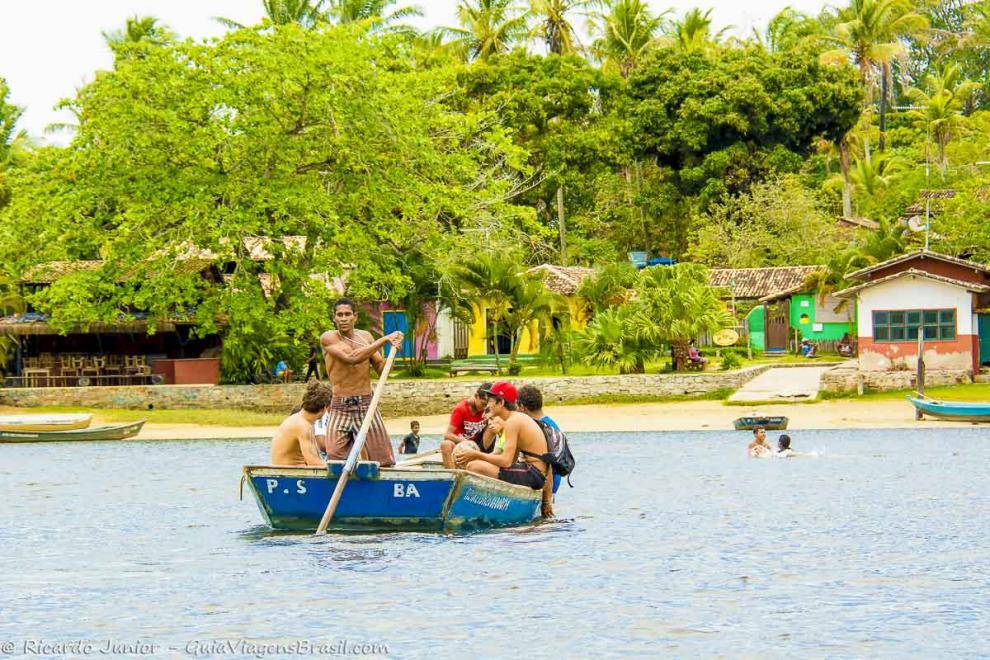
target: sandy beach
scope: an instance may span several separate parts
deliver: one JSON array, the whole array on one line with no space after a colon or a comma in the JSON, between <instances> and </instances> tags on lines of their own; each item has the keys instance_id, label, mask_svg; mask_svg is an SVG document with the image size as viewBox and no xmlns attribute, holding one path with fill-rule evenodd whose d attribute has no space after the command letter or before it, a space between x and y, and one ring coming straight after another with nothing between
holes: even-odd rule
<instances>
[{"instance_id":1,"label":"sandy beach","mask_svg":"<svg viewBox=\"0 0 990 660\"><path fill-rule=\"evenodd\" d=\"M545 409L567 432L732 430L732 421L737 417L753 413L789 416L791 429L882 428L918 428L938 426L965 426L964 424L931 420L915 421L913 408L907 401L842 399L808 404L741 406L727 406L718 401L702 401L609 405L561 406ZM275 429L271 426L226 427L185 424L147 424L137 439L258 438L270 438ZM446 429L448 418L444 415L431 415L416 418L421 424L421 434L440 434ZM400 435L408 432L411 417L386 419L386 425L390 433Z\"/></svg>"}]
</instances>

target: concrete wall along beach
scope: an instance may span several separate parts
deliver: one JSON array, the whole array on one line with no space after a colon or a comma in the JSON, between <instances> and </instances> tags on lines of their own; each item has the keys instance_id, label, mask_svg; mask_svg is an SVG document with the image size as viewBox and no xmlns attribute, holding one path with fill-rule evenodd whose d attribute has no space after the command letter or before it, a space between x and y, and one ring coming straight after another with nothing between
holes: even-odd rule
<instances>
[{"instance_id":1,"label":"concrete wall along beach","mask_svg":"<svg viewBox=\"0 0 990 660\"><path fill-rule=\"evenodd\" d=\"M12 388L0 390L0 404L12 406L59 406L140 409L231 409L287 413L301 401L305 386L300 383L264 385L219 385L43 388ZM605 395L622 395L659 398L678 395L698 396L724 388L737 388L769 367L758 366L734 371L708 373L536 378L532 379L512 379L516 385L531 384L541 388L547 406ZM381 402L385 416L440 414L449 412L456 403L473 393L483 380L392 380L387 385Z\"/></svg>"}]
</instances>

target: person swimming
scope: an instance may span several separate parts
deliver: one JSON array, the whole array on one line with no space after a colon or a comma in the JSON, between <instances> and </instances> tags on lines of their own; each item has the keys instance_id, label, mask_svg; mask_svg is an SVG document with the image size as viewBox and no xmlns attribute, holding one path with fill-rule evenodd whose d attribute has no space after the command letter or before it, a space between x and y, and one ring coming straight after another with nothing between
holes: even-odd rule
<instances>
[{"instance_id":1,"label":"person swimming","mask_svg":"<svg viewBox=\"0 0 990 660\"><path fill-rule=\"evenodd\" d=\"M790 448L791 442L790 436L786 434L781 434L778 439L778 446L774 456L780 458L784 458L796 456L796 453Z\"/></svg>"},{"instance_id":2,"label":"person swimming","mask_svg":"<svg viewBox=\"0 0 990 660\"><path fill-rule=\"evenodd\" d=\"M748 456L752 457L761 458L769 456L773 454L773 450L766 443L766 431L764 427L759 426L753 429L754 439L748 445L747 450Z\"/></svg>"}]
</instances>

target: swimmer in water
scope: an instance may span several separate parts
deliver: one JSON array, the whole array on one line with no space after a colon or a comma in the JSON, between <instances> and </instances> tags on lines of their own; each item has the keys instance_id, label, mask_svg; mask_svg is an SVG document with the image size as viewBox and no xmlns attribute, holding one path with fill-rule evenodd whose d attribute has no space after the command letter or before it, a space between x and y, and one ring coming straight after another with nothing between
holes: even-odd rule
<instances>
[{"instance_id":1,"label":"swimmer in water","mask_svg":"<svg viewBox=\"0 0 990 660\"><path fill-rule=\"evenodd\" d=\"M781 434L778 439L778 448L774 455L776 458L786 458L798 455L790 447L791 439L789 435L785 434Z\"/></svg>"},{"instance_id":2,"label":"swimmer in water","mask_svg":"<svg viewBox=\"0 0 990 660\"><path fill-rule=\"evenodd\" d=\"M747 450L748 456L760 458L772 456L773 451L766 443L766 431L764 427L760 426L753 429L754 440L748 444Z\"/></svg>"}]
</instances>

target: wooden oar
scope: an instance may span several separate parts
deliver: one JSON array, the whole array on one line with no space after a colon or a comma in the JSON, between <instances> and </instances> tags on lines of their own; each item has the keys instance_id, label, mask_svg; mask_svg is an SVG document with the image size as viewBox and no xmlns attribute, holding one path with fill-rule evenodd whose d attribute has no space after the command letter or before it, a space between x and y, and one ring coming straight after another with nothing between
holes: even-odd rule
<instances>
[{"instance_id":1,"label":"wooden oar","mask_svg":"<svg viewBox=\"0 0 990 660\"><path fill-rule=\"evenodd\" d=\"M421 465L425 463L443 463L439 455L441 450L437 449L415 455L406 460L397 463L396 467L409 467Z\"/></svg>"},{"instance_id":2,"label":"wooden oar","mask_svg":"<svg viewBox=\"0 0 990 660\"><path fill-rule=\"evenodd\" d=\"M391 350L387 358L368 409L333 493L316 531L316 535L324 535L333 516L350 475L355 468L365 442L367 432L375 416L375 412L386 381L398 350L392 345Z\"/></svg>"}]
</instances>

